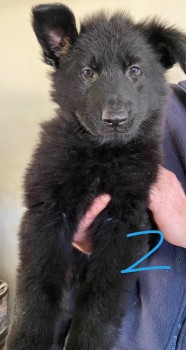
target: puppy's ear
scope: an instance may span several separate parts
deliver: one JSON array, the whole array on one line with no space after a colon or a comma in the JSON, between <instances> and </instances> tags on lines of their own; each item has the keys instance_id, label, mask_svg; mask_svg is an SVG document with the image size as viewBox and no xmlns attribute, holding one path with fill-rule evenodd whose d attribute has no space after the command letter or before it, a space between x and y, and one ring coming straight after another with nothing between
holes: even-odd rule
<instances>
[{"instance_id":1,"label":"puppy's ear","mask_svg":"<svg viewBox=\"0 0 186 350\"><path fill-rule=\"evenodd\" d=\"M61 4L45 4L36 6L32 10L32 22L34 31L41 46L43 50L44 61L48 64L53 66L58 67L61 56L65 55L69 52L70 47L75 41L78 35L77 32L74 15L69 8Z\"/></svg>"},{"instance_id":2,"label":"puppy's ear","mask_svg":"<svg viewBox=\"0 0 186 350\"><path fill-rule=\"evenodd\" d=\"M152 45L155 50L159 55L161 64L167 69L171 68L175 63L179 63L184 72L186 73L186 35L182 33L173 27L168 27L161 23L158 19L154 19L150 21L145 21L139 24L139 28L142 29L143 33L147 38L150 45Z\"/></svg>"}]
</instances>

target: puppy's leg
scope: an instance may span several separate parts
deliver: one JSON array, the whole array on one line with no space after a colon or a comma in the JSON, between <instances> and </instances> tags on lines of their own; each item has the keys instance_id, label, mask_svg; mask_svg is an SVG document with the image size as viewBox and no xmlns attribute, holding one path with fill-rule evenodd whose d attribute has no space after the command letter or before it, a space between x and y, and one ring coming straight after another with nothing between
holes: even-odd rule
<instances>
[{"instance_id":1,"label":"puppy's leg","mask_svg":"<svg viewBox=\"0 0 186 350\"><path fill-rule=\"evenodd\" d=\"M52 346L54 335L54 330L59 311L63 287L65 279L65 272L67 268L69 257L71 253L71 238L63 219L54 208L48 210L45 208L34 208L27 211L23 219L20 234L20 265L18 270L17 289L15 308L5 348L7 350L49 350Z\"/></svg>"},{"instance_id":2,"label":"puppy's leg","mask_svg":"<svg viewBox=\"0 0 186 350\"><path fill-rule=\"evenodd\" d=\"M60 314L56 324L53 345L51 350L59 350L63 349L65 342L75 310L76 306L77 297L80 287L85 275L85 268L87 264L87 257L76 249L73 249L73 253L72 262L68 268L66 275L65 281L65 285L63 289L63 293L61 305L60 310Z\"/></svg>"},{"instance_id":3,"label":"puppy's leg","mask_svg":"<svg viewBox=\"0 0 186 350\"><path fill-rule=\"evenodd\" d=\"M109 350L113 349L114 344L117 338L122 318L130 302L131 292L134 290L138 275L135 272L127 275L121 275L121 269L128 267L143 255L144 251L147 252L148 243L148 238L136 237L135 242L125 237L128 232L140 231L140 227L135 229L133 224L127 226L124 224L113 224L110 221L106 226L99 230L99 242L97 242L94 253L88 267L86 279L81 291L77 309L71 325L69 339L67 343L66 350Z\"/></svg>"}]
</instances>

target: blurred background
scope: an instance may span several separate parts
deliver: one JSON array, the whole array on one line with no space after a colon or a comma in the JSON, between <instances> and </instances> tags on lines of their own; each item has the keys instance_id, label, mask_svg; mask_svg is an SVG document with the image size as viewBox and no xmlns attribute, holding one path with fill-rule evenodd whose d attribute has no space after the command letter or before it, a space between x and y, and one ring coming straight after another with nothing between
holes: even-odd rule
<instances>
[{"instance_id":1,"label":"blurred background","mask_svg":"<svg viewBox=\"0 0 186 350\"><path fill-rule=\"evenodd\" d=\"M40 61L40 49L31 27L30 20L30 11L32 6L41 3L45 3L49 1L18 0L4 1L0 0L0 115L0 278L9 283L11 303L13 298L15 289L15 272L18 261L17 240L17 232L22 212L21 187L23 174L38 136L39 123L53 116L55 107L49 97L50 84L47 78L47 72L49 68ZM109 1L103 0L71 0L62 2L74 11L78 22L84 15L101 8L113 10L118 9L125 9L137 20L149 16L157 15L186 32L186 0L180 0L175 1L169 0L143 0L139 1L133 0L113 0ZM186 79L184 74L179 67L174 67L167 76L169 82L176 82Z\"/></svg>"}]
</instances>

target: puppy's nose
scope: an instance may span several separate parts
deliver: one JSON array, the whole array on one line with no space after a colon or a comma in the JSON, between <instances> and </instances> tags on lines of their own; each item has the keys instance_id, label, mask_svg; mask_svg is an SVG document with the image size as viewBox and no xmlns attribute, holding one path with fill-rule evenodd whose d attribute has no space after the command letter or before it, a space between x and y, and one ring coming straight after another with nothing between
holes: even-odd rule
<instances>
[{"instance_id":1,"label":"puppy's nose","mask_svg":"<svg viewBox=\"0 0 186 350\"><path fill-rule=\"evenodd\" d=\"M105 110L102 115L102 119L107 126L110 127L115 127L124 125L127 119L128 119L128 115L126 111L113 111Z\"/></svg>"}]
</instances>

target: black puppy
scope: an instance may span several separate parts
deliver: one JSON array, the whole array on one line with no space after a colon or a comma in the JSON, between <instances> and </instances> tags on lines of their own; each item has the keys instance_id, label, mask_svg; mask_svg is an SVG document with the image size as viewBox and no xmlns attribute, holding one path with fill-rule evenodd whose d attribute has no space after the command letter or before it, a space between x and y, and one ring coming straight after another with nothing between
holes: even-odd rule
<instances>
[{"instance_id":1,"label":"black puppy","mask_svg":"<svg viewBox=\"0 0 186 350\"><path fill-rule=\"evenodd\" d=\"M173 28L169 28L154 20L136 24L125 14L117 13L109 17L103 13L90 17L84 21L78 35L73 14L65 5L56 4L36 6L33 10L33 28L42 47L45 61L55 68L52 74L53 88L52 96L59 106L56 117L42 125L41 140L35 151L25 177L25 201L26 209L19 233L20 245L20 263L18 271L16 307L6 345L6 350L39 350L62 349L66 338L66 350L113 350L122 318L130 304L130 296L138 279L139 273L120 274L121 269L127 268L145 254L149 249L147 236L137 236L133 238L127 238L128 233L151 229L147 208L149 187L156 179L158 165L161 160L161 134L160 130L163 107L167 93L164 72L178 62L186 72L186 36ZM110 194L111 200L108 206L97 218L91 228L93 247L93 253L90 258L72 248L72 241L78 224L95 197L104 193Z\"/></svg>"}]
</instances>

